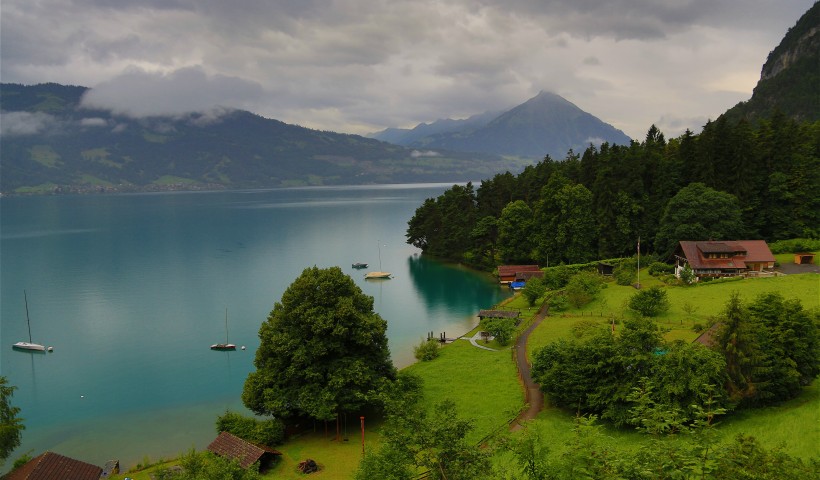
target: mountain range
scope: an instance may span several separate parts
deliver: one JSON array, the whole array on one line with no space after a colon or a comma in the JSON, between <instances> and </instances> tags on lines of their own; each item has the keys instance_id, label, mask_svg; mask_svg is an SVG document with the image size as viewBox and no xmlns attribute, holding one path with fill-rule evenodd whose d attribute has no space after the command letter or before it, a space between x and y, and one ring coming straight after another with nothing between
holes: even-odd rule
<instances>
[{"instance_id":1,"label":"mountain range","mask_svg":"<svg viewBox=\"0 0 820 480\"><path fill-rule=\"evenodd\" d=\"M2 141L0 145L0 193L24 193L216 189L223 188L260 188L289 186L429 182L460 182L485 178L499 172L523 169L524 162L477 153L418 150L363 137L304 128L239 110L222 111L217 114L195 113L173 117L132 118L107 111L82 108L81 101L88 88L50 83L36 85L0 84L0 108L2 112Z\"/></svg>"},{"instance_id":2,"label":"mountain range","mask_svg":"<svg viewBox=\"0 0 820 480\"><path fill-rule=\"evenodd\" d=\"M0 84L0 108L3 116L0 149L0 193L28 193L284 187L289 186L427 182L461 182L479 180L504 171L517 171L549 154L562 158L570 147L580 151L601 139L624 144L629 138L558 96L544 92L507 112L477 115L466 120L444 120L406 132L395 130L395 138L386 133L383 140L309 129L237 110L168 117L133 118L108 111L83 108L82 99L88 88L50 83L36 85Z\"/></svg>"},{"instance_id":3,"label":"mountain range","mask_svg":"<svg viewBox=\"0 0 820 480\"><path fill-rule=\"evenodd\" d=\"M536 159L540 159L547 155L557 159L564 158L568 151L582 152L591 144L598 146L603 142L625 145L630 143L631 139L621 131L579 108L557 94L541 91L537 96L505 112L489 112L472 116L464 120L443 119L429 124L423 123L411 129L391 128L368 135L373 138L413 148L434 149L438 148L464 152L473 152Z\"/></svg>"},{"instance_id":4,"label":"mountain range","mask_svg":"<svg viewBox=\"0 0 820 480\"><path fill-rule=\"evenodd\" d=\"M51 83L30 86L0 83L0 194L108 191L140 191L181 189L262 188L287 186L427 182L460 182L480 180L505 171L516 172L548 155L561 160L570 149L579 153L592 143L628 144L628 136L557 95L545 92L507 111L482 113L462 120L445 119L407 129L389 129L373 134L374 138L308 129L236 109L171 117L132 118L107 111L82 108L82 98L89 88ZM818 1L799 20L767 58L751 99L728 110L723 116L731 121L759 121L779 112L800 121L820 121L820 5Z\"/></svg>"}]
</instances>

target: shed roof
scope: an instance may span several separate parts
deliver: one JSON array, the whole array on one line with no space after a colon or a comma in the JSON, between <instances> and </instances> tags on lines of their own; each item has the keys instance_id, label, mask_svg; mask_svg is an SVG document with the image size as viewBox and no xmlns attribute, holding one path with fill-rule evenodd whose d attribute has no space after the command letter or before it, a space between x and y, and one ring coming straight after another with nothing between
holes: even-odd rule
<instances>
[{"instance_id":1,"label":"shed roof","mask_svg":"<svg viewBox=\"0 0 820 480\"><path fill-rule=\"evenodd\" d=\"M521 272L535 272L540 271L540 267L537 265L500 265L497 267L498 275L501 276L507 276L514 275Z\"/></svg>"},{"instance_id":2,"label":"shed roof","mask_svg":"<svg viewBox=\"0 0 820 480\"><path fill-rule=\"evenodd\" d=\"M480 310L478 314L479 318L516 318L520 315L518 311L488 310Z\"/></svg>"},{"instance_id":3,"label":"shed roof","mask_svg":"<svg viewBox=\"0 0 820 480\"><path fill-rule=\"evenodd\" d=\"M99 480L103 468L52 452L45 452L10 473L4 479L9 480Z\"/></svg>"},{"instance_id":4,"label":"shed roof","mask_svg":"<svg viewBox=\"0 0 820 480\"><path fill-rule=\"evenodd\" d=\"M253 444L228 432L222 431L217 437L206 449L221 456L233 459L237 459L242 467L246 469L258 461L260 461L265 454L278 455L282 453L267 447Z\"/></svg>"}]
</instances>

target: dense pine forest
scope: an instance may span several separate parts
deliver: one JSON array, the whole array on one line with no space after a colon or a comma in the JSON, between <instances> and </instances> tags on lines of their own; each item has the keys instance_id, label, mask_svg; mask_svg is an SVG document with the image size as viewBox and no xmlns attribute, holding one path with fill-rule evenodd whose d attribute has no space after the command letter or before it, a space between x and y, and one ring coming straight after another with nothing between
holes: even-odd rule
<instances>
[{"instance_id":1,"label":"dense pine forest","mask_svg":"<svg viewBox=\"0 0 820 480\"><path fill-rule=\"evenodd\" d=\"M570 151L562 161L547 157L516 175L506 172L475 185L454 185L438 198L425 200L408 223L407 242L421 249L424 253L492 270L498 264L538 264L543 266L576 263L634 255L638 243L641 252L656 254L660 260L670 260L679 240L763 239L770 241L799 237L816 238L820 236L820 122L799 122L777 113L768 120L731 122L724 117L708 122L699 135L689 131L669 141L653 124L643 142L589 148L580 155Z\"/></svg>"}]
</instances>

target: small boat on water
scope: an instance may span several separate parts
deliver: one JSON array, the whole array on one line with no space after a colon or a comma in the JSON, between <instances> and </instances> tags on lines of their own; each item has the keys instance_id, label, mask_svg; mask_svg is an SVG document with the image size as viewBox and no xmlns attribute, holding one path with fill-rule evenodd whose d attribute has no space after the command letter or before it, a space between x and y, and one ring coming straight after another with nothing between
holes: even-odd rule
<instances>
[{"instance_id":1,"label":"small boat on water","mask_svg":"<svg viewBox=\"0 0 820 480\"><path fill-rule=\"evenodd\" d=\"M28 328L29 338L28 342L23 341L17 342L13 345L13 349L32 351L45 352L46 348L44 345L37 344L32 342L30 323L28 307L27 302L27 295L24 289L24 295L26 314Z\"/></svg>"},{"instance_id":2,"label":"small boat on water","mask_svg":"<svg viewBox=\"0 0 820 480\"><path fill-rule=\"evenodd\" d=\"M373 271L375 272L369 272L365 275L364 279L390 279L392 275L391 273L387 272Z\"/></svg>"},{"instance_id":3,"label":"small boat on water","mask_svg":"<svg viewBox=\"0 0 820 480\"><path fill-rule=\"evenodd\" d=\"M230 351L236 349L236 345L228 342L228 318L227 309L226 307L225 317L226 343L219 343L211 345L210 348L211 350L224 351Z\"/></svg>"},{"instance_id":4,"label":"small boat on water","mask_svg":"<svg viewBox=\"0 0 820 480\"><path fill-rule=\"evenodd\" d=\"M388 279L392 278L392 274L388 272L378 271L373 271L365 274L364 279ZM381 271L381 261L380 244L380 240L377 245L379 254L379 268Z\"/></svg>"},{"instance_id":5,"label":"small boat on water","mask_svg":"<svg viewBox=\"0 0 820 480\"><path fill-rule=\"evenodd\" d=\"M358 262L352 264L352 268L357 269L361 269L369 267L367 263L362 263Z\"/></svg>"}]
</instances>

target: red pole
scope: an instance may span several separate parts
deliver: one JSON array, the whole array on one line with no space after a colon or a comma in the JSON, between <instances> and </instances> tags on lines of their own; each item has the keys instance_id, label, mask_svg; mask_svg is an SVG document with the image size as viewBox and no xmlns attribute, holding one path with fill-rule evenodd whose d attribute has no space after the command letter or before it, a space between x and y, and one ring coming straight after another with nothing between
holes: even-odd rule
<instances>
[{"instance_id":1,"label":"red pole","mask_svg":"<svg viewBox=\"0 0 820 480\"><path fill-rule=\"evenodd\" d=\"M364 432L364 421L365 417L361 415L360 419L361 425L361 429L362 441L361 439L362 447L362 455L366 454L365 453Z\"/></svg>"}]
</instances>

